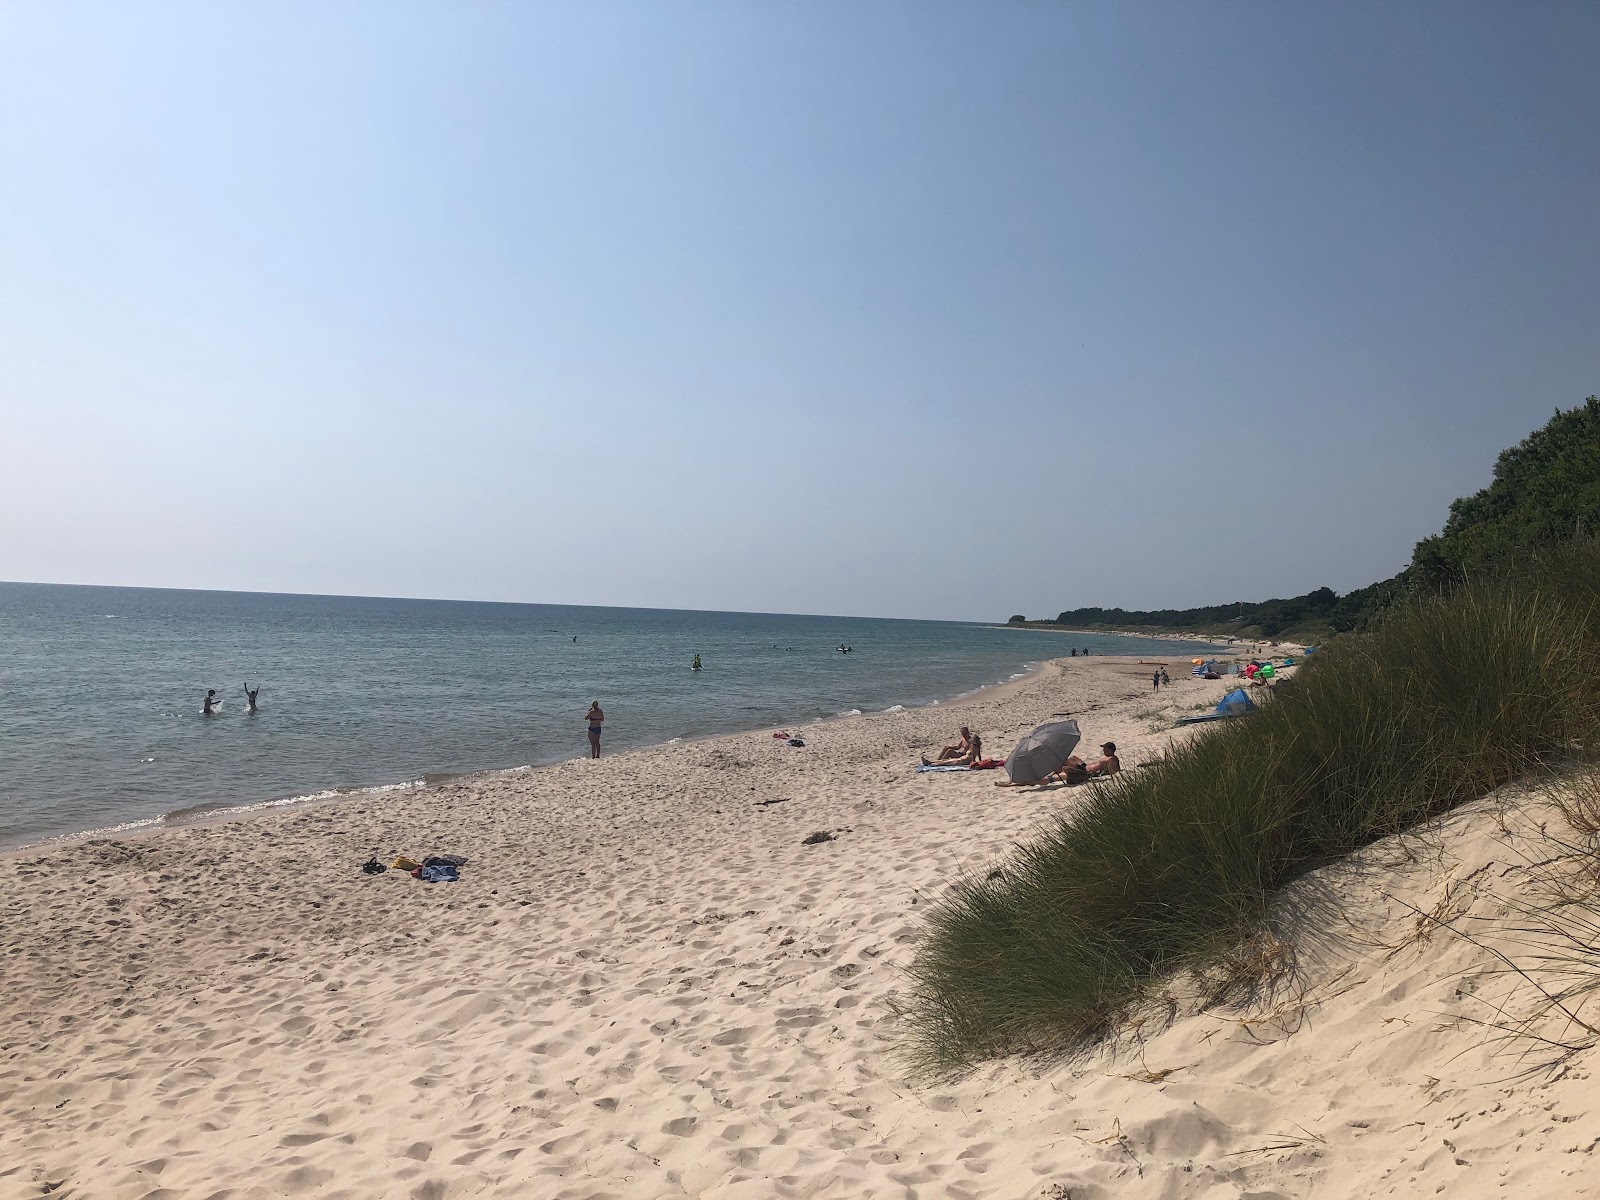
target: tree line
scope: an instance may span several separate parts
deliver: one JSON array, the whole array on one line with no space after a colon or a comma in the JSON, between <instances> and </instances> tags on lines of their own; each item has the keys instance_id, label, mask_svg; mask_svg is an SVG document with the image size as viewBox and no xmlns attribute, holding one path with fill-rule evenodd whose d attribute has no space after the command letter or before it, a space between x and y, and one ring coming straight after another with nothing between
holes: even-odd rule
<instances>
[{"instance_id":1,"label":"tree line","mask_svg":"<svg viewBox=\"0 0 1600 1200\"><path fill-rule=\"evenodd\" d=\"M1408 566L1393 577L1342 595L1324 586L1299 596L1252 602L1241 601L1189 609L1141 610L1089 607L1063 611L1050 623L1079 628L1152 629L1269 638L1298 637L1316 640L1329 634L1361 629L1398 597L1414 590L1443 591L1489 568L1584 533L1600 530L1600 400L1591 395L1582 406L1556 412L1549 422L1498 456L1490 485L1475 494L1453 501L1442 531L1418 543ZM1019 614L1010 623L1024 623Z\"/></svg>"}]
</instances>

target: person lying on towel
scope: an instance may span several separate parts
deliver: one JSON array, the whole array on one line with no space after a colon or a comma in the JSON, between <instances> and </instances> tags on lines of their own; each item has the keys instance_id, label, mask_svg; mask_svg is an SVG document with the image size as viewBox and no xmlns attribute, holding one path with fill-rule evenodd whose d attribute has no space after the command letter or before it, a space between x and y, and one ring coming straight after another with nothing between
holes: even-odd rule
<instances>
[{"instance_id":1,"label":"person lying on towel","mask_svg":"<svg viewBox=\"0 0 1600 1200\"><path fill-rule=\"evenodd\" d=\"M1059 770L1047 776L1041 783L1061 781L1070 784L1081 784L1095 778L1107 777L1122 770L1115 743L1108 742L1101 745L1102 757L1088 763L1073 754Z\"/></svg>"},{"instance_id":2,"label":"person lying on towel","mask_svg":"<svg viewBox=\"0 0 1600 1200\"><path fill-rule=\"evenodd\" d=\"M943 747L937 758L930 760L926 755L922 756L922 765L969 765L982 758L982 747L981 738L964 725L960 731L960 740L956 745Z\"/></svg>"}]
</instances>

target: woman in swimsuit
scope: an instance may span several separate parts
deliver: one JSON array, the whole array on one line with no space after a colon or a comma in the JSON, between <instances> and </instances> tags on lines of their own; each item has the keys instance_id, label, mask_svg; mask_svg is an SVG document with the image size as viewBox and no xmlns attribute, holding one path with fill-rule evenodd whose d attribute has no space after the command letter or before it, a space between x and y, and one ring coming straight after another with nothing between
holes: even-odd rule
<instances>
[{"instance_id":1,"label":"woman in swimsuit","mask_svg":"<svg viewBox=\"0 0 1600 1200\"><path fill-rule=\"evenodd\" d=\"M600 743L604 714L597 701L593 701L586 715L588 736L591 749L591 759L600 759Z\"/></svg>"}]
</instances>

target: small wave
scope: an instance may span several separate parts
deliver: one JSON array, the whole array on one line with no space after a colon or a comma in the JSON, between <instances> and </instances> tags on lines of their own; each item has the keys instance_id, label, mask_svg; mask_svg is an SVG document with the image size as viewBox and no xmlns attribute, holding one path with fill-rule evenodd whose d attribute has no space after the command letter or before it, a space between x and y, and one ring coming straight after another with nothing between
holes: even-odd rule
<instances>
[{"instance_id":1,"label":"small wave","mask_svg":"<svg viewBox=\"0 0 1600 1200\"><path fill-rule=\"evenodd\" d=\"M835 715L842 717L848 717L862 715L862 710L858 708L851 708L853 709L840 711Z\"/></svg>"},{"instance_id":2,"label":"small wave","mask_svg":"<svg viewBox=\"0 0 1600 1200\"><path fill-rule=\"evenodd\" d=\"M673 744L680 743L683 739L680 737L675 737L668 739L667 744Z\"/></svg>"},{"instance_id":3,"label":"small wave","mask_svg":"<svg viewBox=\"0 0 1600 1200\"><path fill-rule=\"evenodd\" d=\"M218 813L238 814L261 811L319 801L416 789L427 785L420 779L394 784L337 788L271 800L235 805L219 803L208 803L172 810L150 823L180 824Z\"/></svg>"},{"instance_id":4,"label":"small wave","mask_svg":"<svg viewBox=\"0 0 1600 1200\"><path fill-rule=\"evenodd\" d=\"M142 829L158 827L164 823L160 816L133 820L110 826L101 826L79 831L45 836L16 845L5 843L5 849L9 850L27 847L40 848L78 844L112 835L132 832Z\"/></svg>"},{"instance_id":5,"label":"small wave","mask_svg":"<svg viewBox=\"0 0 1600 1200\"><path fill-rule=\"evenodd\" d=\"M902 712L906 710L906 706L901 704L896 704L881 711L888 713Z\"/></svg>"},{"instance_id":6,"label":"small wave","mask_svg":"<svg viewBox=\"0 0 1600 1200\"><path fill-rule=\"evenodd\" d=\"M1009 676L1009 680L1013 681L1019 679L1024 678L1026 673L1024 672L1018 672Z\"/></svg>"}]
</instances>

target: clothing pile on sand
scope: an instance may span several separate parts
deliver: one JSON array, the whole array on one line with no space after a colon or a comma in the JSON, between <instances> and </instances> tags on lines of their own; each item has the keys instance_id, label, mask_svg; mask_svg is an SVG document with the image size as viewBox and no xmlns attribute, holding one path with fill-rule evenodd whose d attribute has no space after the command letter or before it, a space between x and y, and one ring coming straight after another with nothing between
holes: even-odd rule
<instances>
[{"instance_id":1,"label":"clothing pile on sand","mask_svg":"<svg viewBox=\"0 0 1600 1200\"><path fill-rule=\"evenodd\" d=\"M420 862L409 857L402 855L386 866L374 856L362 868L363 873L375 875L391 869L404 872L424 882L432 883L460 881L459 869L470 861L464 856L449 854L428 856Z\"/></svg>"}]
</instances>

